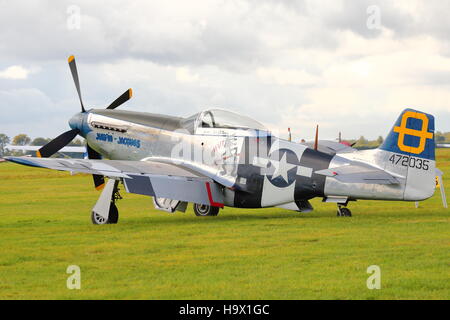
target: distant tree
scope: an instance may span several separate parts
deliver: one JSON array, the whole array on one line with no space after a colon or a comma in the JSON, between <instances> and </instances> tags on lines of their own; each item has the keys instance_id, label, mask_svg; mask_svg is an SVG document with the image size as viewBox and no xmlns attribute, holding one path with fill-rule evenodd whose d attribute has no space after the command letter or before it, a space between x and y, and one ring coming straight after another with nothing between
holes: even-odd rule
<instances>
[{"instance_id":1,"label":"distant tree","mask_svg":"<svg viewBox=\"0 0 450 320\"><path fill-rule=\"evenodd\" d=\"M30 137L29 137L25 134L20 134L16 136L15 136L12 141L12 144L15 145L21 146L28 145L31 141Z\"/></svg>"},{"instance_id":2,"label":"distant tree","mask_svg":"<svg viewBox=\"0 0 450 320\"><path fill-rule=\"evenodd\" d=\"M0 156L6 155L5 154L5 148L8 143L9 145L10 139L7 135L3 134L0 134Z\"/></svg>"},{"instance_id":3,"label":"distant tree","mask_svg":"<svg viewBox=\"0 0 450 320\"><path fill-rule=\"evenodd\" d=\"M31 143L32 146L42 146L46 144L51 140L49 139L43 138L41 137L37 137L39 138L35 138Z\"/></svg>"},{"instance_id":4,"label":"distant tree","mask_svg":"<svg viewBox=\"0 0 450 320\"><path fill-rule=\"evenodd\" d=\"M444 142L446 139L444 135L436 135L436 141L439 142Z\"/></svg>"},{"instance_id":5,"label":"distant tree","mask_svg":"<svg viewBox=\"0 0 450 320\"><path fill-rule=\"evenodd\" d=\"M383 137L381 136L379 136L376 141L380 146L384 141Z\"/></svg>"},{"instance_id":6,"label":"distant tree","mask_svg":"<svg viewBox=\"0 0 450 320\"><path fill-rule=\"evenodd\" d=\"M358 144L363 145L367 144L368 142L368 140L363 136L361 136L357 141Z\"/></svg>"},{"instance_id":7,"label":"distant tree","mask_svg":"<svg viewBox=\"0 0 450 320\"><path fill-rule=\"evenodd\" d=\"M450 132L446 132L445 134L444 132L445 141L448 142L450 141Z\"/></svg>"}]
</instances>

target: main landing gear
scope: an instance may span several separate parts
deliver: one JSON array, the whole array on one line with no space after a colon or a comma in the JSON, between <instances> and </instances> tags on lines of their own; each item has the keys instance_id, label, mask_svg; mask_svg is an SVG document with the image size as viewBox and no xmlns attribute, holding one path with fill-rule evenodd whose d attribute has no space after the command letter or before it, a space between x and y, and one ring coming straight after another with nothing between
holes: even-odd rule
<instances>
[{"instance_id":1,"label":"main landing gear","mask_svg":"<svg viewBox=\"0 0 450 320\"><path fill-rule=\"evenodd\" d=\"M195 202L193 206L196 216L217 216L219 212L219 207L212 206L200 204L195 204Z\"/></svg>"},{"instance_id":2,"label":"main landing gear","mask_svg":"<svg viewBox=\"0 0 450 320\"><path fill-rule=\"evenodd\" d=\"M347 208L342 206L343 205L338 205L337 214L338 217L351 217L352 215L350 209Z\"/></svg>"},{"instance_id":3,"label":"main landing gear","mask_svg":"<svg viewBox=\"0 0 450 320\"><path fill-rule=\"evenodd\" d=\"M118 209L115 202L123 198L120 195L118 186L119 182L113 179L109 179L97 202L92 211L91 218L93 224L101 225L104 224L116 224L119 218L119 214Z\"/></svg>"}]
</instances>

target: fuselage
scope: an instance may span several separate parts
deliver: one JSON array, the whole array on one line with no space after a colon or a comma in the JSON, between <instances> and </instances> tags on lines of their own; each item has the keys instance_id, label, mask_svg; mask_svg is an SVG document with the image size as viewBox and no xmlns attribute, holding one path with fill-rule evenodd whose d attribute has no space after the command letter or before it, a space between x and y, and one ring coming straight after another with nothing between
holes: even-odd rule
<instances>
[{"instance_id":1,"label":"fuselage","mask_svg":"<svg viewBox=\"0 0 450 320\"><path fill-rule=\"evenodd\" d=\"M146 113L117 110L93 110L77 115L69 121L72 128L78 128L88 144L105 158L113 160L128 160L143 161L148 160L174 162L213 178L224 186L225 206L252 208L277 206L296 203L316 197L345 201L359 199L410 200L405 193L407 182L407 174L395 168L387 168L385 164L389 153L381 150L373 150L337 155L317 151L302 144L278 138L263 128L235 127L225 126L217 127L212 114L200 113L189 118L184 118ZM364 162L384 170L390 170L400 181L399 185L353 184L344 183L323 175L315 174L315 171L346 165L355 162ZM211 125L206 118L213 118Z\"/></svg>"}]
</instances>

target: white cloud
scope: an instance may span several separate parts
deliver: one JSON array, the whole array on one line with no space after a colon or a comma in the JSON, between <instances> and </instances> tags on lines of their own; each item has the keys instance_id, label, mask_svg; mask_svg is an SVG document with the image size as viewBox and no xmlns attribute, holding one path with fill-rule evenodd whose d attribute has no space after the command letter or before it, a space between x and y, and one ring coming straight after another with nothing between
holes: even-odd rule
<instances>
[{"instance_id":1,"label":"white cloud","mask_svg":"<svg viewBox=\"0 0 450 320\"><path fill-rule=\"evenodd\" d=\"M190 69L185 67L181 67L176 69L176 77L177 81L184 83L194 83L199 81L199 75L197 74L193 74L190 70Z\"/></svg>"},{"instance_id":2,"label":"white cloud","mask_svg":"<svg viewBox=\"0 0 450 320\"><path fill-rule=\"evenodd\" d=\"M299 86L306 85L313 85L318 83L318 77L310 74L302 70L287 69L275 68L271 68L261 67L256 70L256 74L261 78L263 82L268 83L273 83L279 85L295 85Z\"/></svg>"},{"instance_id":3,"label":"white cloud","mask_svg":"<svg viewBox=\"0 0 450 320\"><path fill-rule=\"evenodd\" d=\"M19 80L22 79L27 79L29 74L31 73L31 70L25 68L19 65L14 65L2 70L0 70L0 78L7 79Z\"/></svg>"}]
</instances>

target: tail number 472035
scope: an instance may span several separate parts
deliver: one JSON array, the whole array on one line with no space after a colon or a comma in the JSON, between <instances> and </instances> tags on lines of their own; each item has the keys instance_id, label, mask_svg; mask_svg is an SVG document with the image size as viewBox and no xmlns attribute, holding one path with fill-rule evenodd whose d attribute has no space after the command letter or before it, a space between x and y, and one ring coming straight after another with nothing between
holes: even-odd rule
<instances>
[{"instance_id":1,"label":"tail number 472035","mask_svg":"<svg viewBox=\"0 0 450 320\"><path fill-rule=\"evenodd\" d=\"M389 160L392 164L397 165L419 169L425 170L425 171L429 170L429 160L427 160L410 156L403 155L397 154L392 154Z\"/></svg>"}]
</instances>

